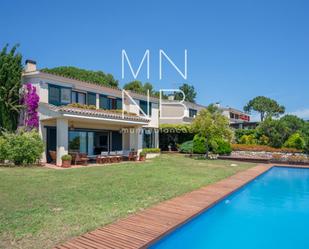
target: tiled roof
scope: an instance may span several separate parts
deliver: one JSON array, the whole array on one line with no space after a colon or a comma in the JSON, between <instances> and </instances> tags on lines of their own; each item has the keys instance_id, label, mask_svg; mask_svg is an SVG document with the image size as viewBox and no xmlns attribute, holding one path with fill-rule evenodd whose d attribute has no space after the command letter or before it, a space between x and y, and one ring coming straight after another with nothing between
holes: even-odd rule
<instances>
[{"instance_id":1,"label":"tiled roof","mask_svg":"<svg viewBox=\"0 0 309 249\"><path fill-rule=\"evenodd\" d=\"M38 71L39 73L52 76L60 77L64 79L68 79L80 82L84 82L84 83L96 85L100 87L103 87L115 90L120 91L120 94L122 90L121 88L108 85L102 84L95 82L80 80L76 78L72 77L64 76L63 75L49 72L42 71ZM142 93L131 90L128 91L136 95L140 96L147 97L147 94ZM156 96L150 95L150 98L153 100L159 101L159 98Z\"/></svg>"},{"instance_id":2,"label":"tiled roof","mask_svg":"<svg viewBox=\"0 0 309 249\"><path fill-rule=\"evenodd\" d=\"M70 113L79 115L92 116L107 118L112 119L132 121L145 122L149 122L150 120L144 117L139 116L131 114L126 114L122 115L122 113L118 113L111 111L104 110L98 109L92 110L94 109L87 109L74 107L66 106L56 106L48 104L49 109L50 109L57 112L64 113Z\"/></svg>"}]
</instances>

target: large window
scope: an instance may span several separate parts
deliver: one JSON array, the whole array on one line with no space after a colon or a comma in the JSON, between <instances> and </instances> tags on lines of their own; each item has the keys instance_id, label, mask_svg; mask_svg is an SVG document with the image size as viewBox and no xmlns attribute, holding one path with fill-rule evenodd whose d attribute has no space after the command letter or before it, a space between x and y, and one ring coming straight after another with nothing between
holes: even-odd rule
<instances>
[{"instance_id":1,"label":"large window","mask_svg":"<svg viewBox=\"0 0 309 249\"><path fill-rule=\"evenodd\" d=\"M122 150L122 134L117 131L97 131L80 129L76 130L69 130L69 152L75 152L86 153L89 155L96 155L101 154L101 152Z\"/></svg>"},{"instance_id":2,"label":"large window","mask_svg":"<svg viewBox=\"0 0 309 249\"><path fill-rule=\"evenodd\" d=\"M189 109L189 117L195 117L197 114L197 110L193 109Z\"/></svg>"},{"instance_id":3,"label":"large window","mask_svg":"<svg viewBox=\"0 0 309 249\"><path fill-rule=\"evenodd\" d=\"M152 104L153 103L149 102L149 112L148 114L147 101L140 100L139 102L140 106L140 107L146 115L147 115L151 116L152 112ZM140 113L141 114L142 114L141 110Z\"/></svg>"},{"instance_id":4,"label":"large window","mask_svg":"<svg viewBox=\"0 0 309 249\"><path fill-rule=\"evenodd\" d=\"M71 152L75 152L88 153L87 138L87 132L83 131L69 131L69 151Z\"/></svg>"},{"instance_id":5,"label":"large window","mask_svg":"<svg viewBox=\"0 0 309 249\"><path fill-rule=\"evenodd\" d=\"M104 95L100 95L100 108L102 109L111 110L122 109L122 99L118 98L112 98Z\"/></svg>"},{"instance_id":6,"label":"large window","mask_svg":"<svg viewBox=\"0 0 309 249\"><path fill-rule=\"evenodd\" d=\"M86 93L74 91L72 91L72 103L78 103L84 105L86 104Z\"/></svg>"},{"instance_id":7,"label":"large window","mask_svg":"<svg viewBox=\"0 0 309 249\"><path fill-rule=\"evenodd\" d=\"M88 93L87 96L87 104L90 105L96 106L96 94L94 93Z\"/></svg>"},{"instance_id":8,"label":"large window","mask_svg":"<svg viewBox=\"0 0 309 249\"><path fill-rule=\"evenodd\" d=\"M53 85L49 85L49 91L48 89L49 95L49 101L48 99L49 104L57 105L57 106L61 105L65 105L71 103L71 90L70 88Z\"/></svg>"},{"instance_id":9,"label":"large window","mask_svg":"<svg viewBox=\"0 0 309 249\"><path fill-rule=\"evenodd\" d=\"M49 86L49 104L58 105L60 105L60 89L59 87Z\"/></svg>"},{"instance_id":10,"label":"large window","mask_svg":"<svg viewBox=\"0 0 309 249\"><path fill-rule=\"evenodd\" d=\"M71 103L71 89L67 88L61 88L61 104L67 104Z\"/></svg>"},{"instance_id":11,"label":"large window","mask_svg":"<svg viewBox=\"0 0 309 249\"><path fill-rule=\"evenodd\" d=\"M100 95L100 102L99 100L100 109L103 109L108 110L109 108L109 101L108 97L104 95Z\"/></svg>"},{"instance_id":12,"label":"large window","mask_svg":"<svg viewBox=\"0 0 309 249\"><path fill-rule=\"evenodd\" d=\"M143 128L143 148L154 148L156 147L155 140L155 130L153 129L149 129L145 128L144 130Z\"/></svg>"},{"instance_id":13,"label":"large window","mask_svg":"<svg viewBox=\"0 0 309 249\"><path fill-rule=\"evenodd\" d=\"M112 134L112 151L118 151L122 150L122 134L118 131L113 131Z\"/></svg>"}]
</instances>

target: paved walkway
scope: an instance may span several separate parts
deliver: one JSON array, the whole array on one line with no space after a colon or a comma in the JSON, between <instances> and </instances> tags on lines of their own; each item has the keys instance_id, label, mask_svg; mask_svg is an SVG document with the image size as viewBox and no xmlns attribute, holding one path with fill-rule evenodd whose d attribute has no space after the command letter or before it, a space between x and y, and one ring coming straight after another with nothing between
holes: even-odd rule
<instances>
[{"instance_id":1,"label":"paved walkway","mask_svg":"<svg viewBox=\"0 0 309 249\"><path fill-rule=\"evenodd\" d=\"M130 249L145 248L155 241L202 212L209 208L228 195L266 171L274 165L260 165L238 173L232 176L194 191L161 203L138 213L125 218L91 232L75 238L54 248L61 249L115 249L128 248Z\"/></svg>"}]
</instances>

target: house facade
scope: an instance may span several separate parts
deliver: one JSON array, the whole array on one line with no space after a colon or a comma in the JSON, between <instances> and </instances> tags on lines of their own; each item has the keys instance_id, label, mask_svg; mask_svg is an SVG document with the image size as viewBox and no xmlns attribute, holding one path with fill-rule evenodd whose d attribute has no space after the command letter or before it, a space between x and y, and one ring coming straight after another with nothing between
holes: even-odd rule
<instances>
[{"instance_id":1,"label":"house facade","mask_svg":"<svg viewBox=\"0 0 309 249\"><path fill-rule=\"evenodd\" d=\"M160 119L160 124L188 124L192 123L193 120L199 111L207 107L205 106L194 103L188 102L183 102L183 106L176 102L171 99L169 100L171 101L165 101L162 105Z\"/></svg>"},{"instance_id":2,"label":"house facade","mask_svg":"<svg viewBox=\"0 0 309 249\"><path fill-rule=\"evenodd\" d=\"M39 111L39 132L43 139L46 149L42 156L42 162L51 162L50 151L56 151L56 164L60 166L62 162L61 157L72 151L77 152L85 153L90 157L94 157L102 152L119 151L137 151L138 153L144 148L158 148L159 110L159 99L153 98L130 92L126 94L120 89L77 80L43 72L37 70L35 62L27 60L25 69L22 78L23 84L30 83L36 87L40 99L38 113Z\"/></svg>"}]
</instances>

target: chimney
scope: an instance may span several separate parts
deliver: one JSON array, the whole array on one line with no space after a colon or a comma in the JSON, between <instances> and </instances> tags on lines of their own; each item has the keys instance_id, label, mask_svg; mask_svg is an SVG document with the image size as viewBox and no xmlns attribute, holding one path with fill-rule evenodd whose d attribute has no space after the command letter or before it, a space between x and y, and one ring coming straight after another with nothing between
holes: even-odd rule
<instances>
[{"instance_id":1,"label":"chimney","mask_svg":"<svg viewBox=\"0 0 309 249\"><path fill-rule=\"evenodd\" d=\"M37 70L36 65L36 61L31 60L27 59L25 63L25 71L26 73L31 72L35 72Z\"/></svg>"}]
</instances>

